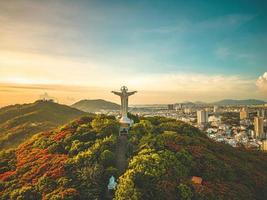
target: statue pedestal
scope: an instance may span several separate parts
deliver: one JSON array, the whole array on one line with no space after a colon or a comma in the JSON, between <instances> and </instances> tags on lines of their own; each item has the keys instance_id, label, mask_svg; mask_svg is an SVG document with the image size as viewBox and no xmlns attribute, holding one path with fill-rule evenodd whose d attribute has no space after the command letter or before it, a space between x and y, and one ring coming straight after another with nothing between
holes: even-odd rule
<instances>
[{"instance_id":1,"label":"statue pedestal","mask_svg":"<svg viewBox=\"0 0 267 200\"><path fill-rule=\"evenodd\" d=\"M127 117L122 117L119 122L120 122L120 130L119 135L127 135L129 130L133 123L133 121Z\"/></svg>"}]
</instances>

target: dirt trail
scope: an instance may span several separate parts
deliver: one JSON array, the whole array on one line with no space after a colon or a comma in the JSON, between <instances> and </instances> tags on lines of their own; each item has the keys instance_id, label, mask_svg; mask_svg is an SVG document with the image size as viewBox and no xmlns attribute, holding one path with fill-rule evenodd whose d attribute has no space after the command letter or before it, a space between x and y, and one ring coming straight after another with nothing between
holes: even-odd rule
<instances>
[{"instance_id":1,"label":"dirt trail","mask_svg":"<svg viewBox=\"0 0 267 200\"><path fill-rule=\"evenodd\" d=\"M127 159L126 155L127 147L127 135L122 135L118 137L118 141L116 147L116 164L117 168L119 171L119 175L122 175L124 172L127 166Z\"/></svg>"},{"instance_id":2,"label":"dirt trail","mask_svg":"<svg viewBox=\"0 0 267 200\"><path fill-rule=\"evenodd\" d=\"M121 176L125 171L127 167L127 159L126 155L127 149L127 135L120 135L122 136L118 136L118 140L116 146L116 167L119 171L119 176ZM114 198L114 190L113 192L106 190L106 198L104 199L111 200ZM118 182L118 179L115 181ZM118 178L117 176L116 178Z\"/></svg>"}]
</instances>

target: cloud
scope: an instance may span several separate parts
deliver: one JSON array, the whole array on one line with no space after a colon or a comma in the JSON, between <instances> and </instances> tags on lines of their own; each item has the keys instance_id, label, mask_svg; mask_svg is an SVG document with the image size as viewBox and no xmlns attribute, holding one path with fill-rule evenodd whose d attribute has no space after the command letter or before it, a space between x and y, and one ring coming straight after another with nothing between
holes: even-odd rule
<instances>
[{"instance_id":1,"label":"cloud","mask_svg":"<svg viewBox=\"0 0 267 200\"><path fill-rule=\"evenodd\" d=\"M57 98L60 103L71 104L81 99L97 99L101 98L116 102L120 100L109 91L119 89L122 85L126 85L131 90L136 90L139 92L130 101L131 104L169 103L181 102L187 100L194 101L198 100L202 101L211 102L226 98L242 99L249 98L257 98L267 100L266 93L263 92L259 93L255 84L256 79L250 79L238 76L215 75L179 73L169 74L171 73L165 73L163 74L133 74L121 76L121 74L111 79L107 80L107 84L99 84L99 87L90 87L90 85L71 86L69 85L47 85L33 84L29 85L25 84L4 84L0 85L0 89L8 89L16 92L4 92L0 93L0 105L6 105L12 103L18 103L31 102L39 98L40 94L48 90L50 96L51 95ZM266 75L264 75L256 81L262 83L264 82L266 87ZM95 77L98 79L100 75Z\"/></svg>"},{"instance_id":2,"label":"cloud","mask_svg":"<svg viewBox=\"0 0 267 200\"><path fill-rule=\"evenodd\" d=\"M266 71L263 75L259 76L259 77L256 82L256 84L259 89L260 90L266 92L267 92L267 73Z\"/></svg>"},{"instance_id":3,"label":"cloud","mask_svg":"<svg viewBox=\"0 0 267 200\"><path fill-rule=\"evenodd\" d=\"M224 89L224 91L229 89L233 89L237 87L240 88L245 88L253 85L253 80L247 79L237 76L215 75L209 75L194 73L184 73L186 74L178 73L172 74L168 73L162 74L151 74L140 76L130 78L129 83L130 85L145 89L146 90L158 90L175 91L179 90L182 91L186 90L195 91L207 91L214 92L218 89Z\"/></svg>"}]
</instances>

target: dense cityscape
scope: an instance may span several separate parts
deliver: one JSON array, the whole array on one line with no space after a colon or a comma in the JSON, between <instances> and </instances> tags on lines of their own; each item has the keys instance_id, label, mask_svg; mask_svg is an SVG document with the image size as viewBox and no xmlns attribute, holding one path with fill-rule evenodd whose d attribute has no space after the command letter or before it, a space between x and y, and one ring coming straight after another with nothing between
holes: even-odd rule
<instances>
[{"instance_id":1,"label":"dense cityscape","mask_svg":"<svg viewBox=\"0 0 267 200\"><path fill-rule=\"evenodd\" d=\"M152 116L158 116L176 119L185 122L198 128L205 132L208 137L218 142L222 142L230 145L234 147L240 147L240 146L251 149L263 150L267 151L267 142L266 138L267 126L267 104L259 105L221 105L197 104L189 102L182 103L163 105L147 105L131 106L131 113L141 116L147 117ZM118 111L110 111L104 110L99 113L114 115L118 115Z\"/></svg>"}]
</instances>

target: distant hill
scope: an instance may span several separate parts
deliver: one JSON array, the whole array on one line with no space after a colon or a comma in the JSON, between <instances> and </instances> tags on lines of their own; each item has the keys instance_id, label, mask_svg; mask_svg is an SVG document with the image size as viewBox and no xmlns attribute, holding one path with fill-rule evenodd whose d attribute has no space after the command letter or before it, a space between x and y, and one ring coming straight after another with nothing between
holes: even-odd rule
<instances>
[{"instance_id":1,"label":"distant hill","mask_svg":"<svg viewBox=\"0 0 267 200\"><path fill-rule=\"evenodd\" d=\"M253 99L237 100L229 99L225 99L217 102L215 102L212 104L219 105L258 105L265 104L266 102L261 100Z\"/></svg>"},{"instance_id":2,"label":"distant hill","mask_svg":"<svg viewBox=\"0 0 267 200\"><path fill-rule=\"evenodd\" d=\"M72 107L76 108L85 112L99 112L101 110L118 110L120 109L120 105L117 104L112 102L106 101L101 99L97 99L95 100L82 100L72 105Z\"/></svg>"},{"instance_id":3,"label":"distant hill","mask_svg":"<svg viewBox=\"0 0 267 200\"><path fill-rule=\"evenodd\" d=\"M0 149L16 146L36 133L53 128L59 125L63 124L80 116L85 115L85 113L81 111L66 105L63 105L48 101L38 101L28 104L20 104L4 107L0 109Z\"/></svg>"}]
</instances>

